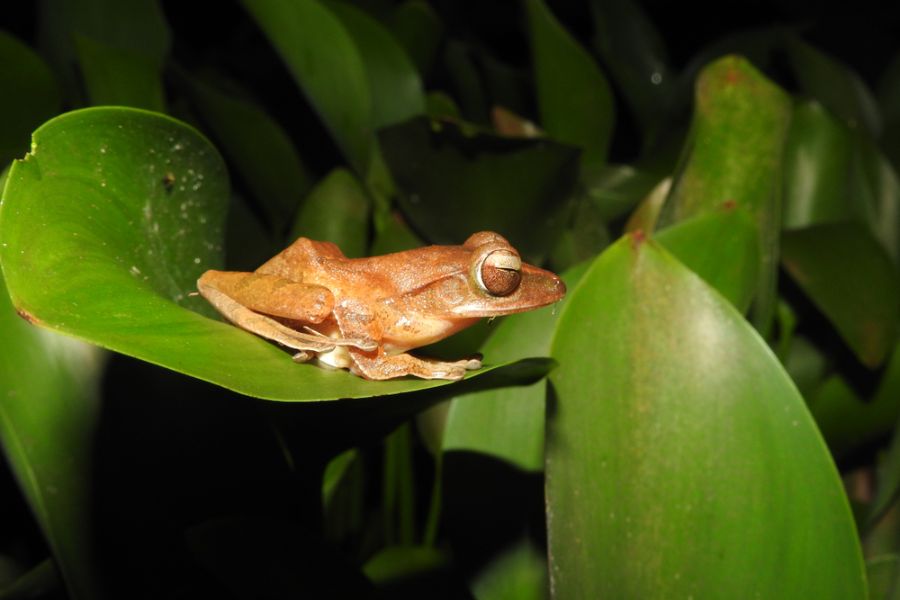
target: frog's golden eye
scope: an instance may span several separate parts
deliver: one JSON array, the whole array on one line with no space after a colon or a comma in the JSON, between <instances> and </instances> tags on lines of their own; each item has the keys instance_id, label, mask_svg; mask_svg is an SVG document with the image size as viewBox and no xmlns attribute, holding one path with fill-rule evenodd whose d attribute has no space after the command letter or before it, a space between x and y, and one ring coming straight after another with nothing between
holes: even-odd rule
<instances>
[{"instance_id":1,"label":"frog's golden eye","mask_svg":"<svg viewBox=\"0 0 900 600\"><path fill-rule=\"evenodd\" d=\"M515 292L521 280L521 259L515 254L507 250L502 249L487 253L476 270L476 279L480 288L492 296L505 296Z\"/></svg>"}]
</instances>

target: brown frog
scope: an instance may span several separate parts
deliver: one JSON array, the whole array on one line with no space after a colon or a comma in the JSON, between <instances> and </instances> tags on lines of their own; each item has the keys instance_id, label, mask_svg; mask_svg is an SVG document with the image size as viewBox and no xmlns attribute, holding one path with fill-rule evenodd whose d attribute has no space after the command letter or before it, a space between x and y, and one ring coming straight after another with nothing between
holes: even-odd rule
<instances>
[{"instance_id":1,"label":"brown frog","mask_svg":"<svg viewBox=\"0 0 900 600\"><path fill-rule=\"evenodd\" d=\"M481 368L481 360L474 358L449 362L414 357L406 351L441 340L475 323L478 319L526 311L553 303L565 297L565 285L554 273L523 263L517 251L501 235L491 232L474 233L462 246L431 246L374 257L353 259L345 257L335 244L301 238L253 272L206 271L198 281L198 291L231 322L244 329L297 351L293 359L300 362L316 358L320 364L346 369L369 380L381 380L410 375L427 379L461 379L467 370Z\"/></svg>"}]
</instances>

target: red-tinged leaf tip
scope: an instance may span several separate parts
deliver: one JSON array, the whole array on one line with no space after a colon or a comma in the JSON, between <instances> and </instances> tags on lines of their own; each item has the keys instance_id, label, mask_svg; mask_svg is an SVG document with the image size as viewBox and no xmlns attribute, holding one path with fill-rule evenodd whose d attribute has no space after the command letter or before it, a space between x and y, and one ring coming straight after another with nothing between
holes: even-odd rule
<instances>
[{"instance_id":1,"label":"red-tinged leaf tip","mask_svg":"<svg viewBox=\"0 0 900 600\"><path fill-rule=\"evenodd\" d=\"M627 234L631 237L632 247L638 248L647 241L647 236L643 230L644 229L637 229Z\"/></svg>"}]
</instances>

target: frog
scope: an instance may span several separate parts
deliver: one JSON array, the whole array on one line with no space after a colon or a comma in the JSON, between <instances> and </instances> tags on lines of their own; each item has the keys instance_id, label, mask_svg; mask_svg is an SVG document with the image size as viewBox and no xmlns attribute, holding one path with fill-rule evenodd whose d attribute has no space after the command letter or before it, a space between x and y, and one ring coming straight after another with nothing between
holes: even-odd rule
<instances>
[{"instance_id":1,"label":"frog","mask_svg":"<svg viewBox=\"0 0 900 600\"><path fill-rule=\"evenodd\" d=\"M344 369L367 380L385 380L408 376L426 379L458 380L483 365L479 355L451 362L415 356L408 351L440 341L484 319L527 311L555 303L565 296L566 286L553 272L523 262L518 251L501 235L487 230L473 234L461 245L433 245L371 257L347 258L335 243L300 237L253 272L208 270L197 281L198 292L233 325L292 350L294 362L314 361L325 368Z\"/></svg>"}]
</instances>

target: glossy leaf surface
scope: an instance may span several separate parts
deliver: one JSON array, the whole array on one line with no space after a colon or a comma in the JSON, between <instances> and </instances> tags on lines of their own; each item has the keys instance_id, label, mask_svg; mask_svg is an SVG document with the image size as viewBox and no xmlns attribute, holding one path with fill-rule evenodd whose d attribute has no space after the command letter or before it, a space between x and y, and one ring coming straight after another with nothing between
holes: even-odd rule
<instances>
[{"instance_id":1,"label":"glossy leaf surface","mask_svg":"<svg viewBox=\"0 0 900 600\"><path fill-rule=\"evenodd\" d=\"M302 236L315 240L333 242L349 257L361 257L366 255L367 247L369 216L371 209L371 202L361 184L350 171L343 169L336 169L323 178L305 199L294 222L289 239L292 240Z\"/></svg>"},{"instance_id":2,"label":"glossy leaf surface","mask_svg":"<svg viewBox=\"0 0 900 600\"><path fill-rule=\"evenodd\" d=\"M15 307L33 321L109 348L256 397L290 401L363 397L425 389L443 383L401 380L373 384L344 372L329 372L310 365L295 365L284 351L255 336L207 316L215 313L201 298L189 297L201 272L221 266L221 229L228 192L224 168L218 155L208 142L187 126L161 115L128 109L108 108L79 111L54 119L35 133L36 150L11 170L0 217L1 259Z\"/></svg>"},{"instance_id":3,"label":"glossy leaf surface","mask_svg":"<svg viewBox=\"0 0 900 600\"><path fill-rule=\"evenodd\" d=\"M554 598L626 598L729 597L737 590L750 597L865 598L862 558L849 507L834 466L802 400L775 357L742 317L700 280L652 242L628 235L599 256L570 297L558 324L552 352L561 365L550 375L555 394L549 413L546 479L551 587Z\"/></svg>"}]
</instances>

